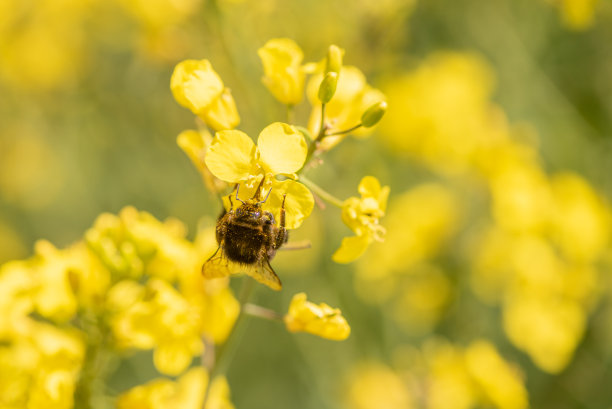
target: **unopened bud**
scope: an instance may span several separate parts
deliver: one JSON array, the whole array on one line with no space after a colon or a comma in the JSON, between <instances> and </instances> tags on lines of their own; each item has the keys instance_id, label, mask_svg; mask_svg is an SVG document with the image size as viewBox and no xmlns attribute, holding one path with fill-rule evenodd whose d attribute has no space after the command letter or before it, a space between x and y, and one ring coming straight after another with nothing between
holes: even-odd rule
<instances>
[{"instance_id":1,"label":"unopened bud","mask_svg":"<svg viewBox=\"0 0 612 409\"><path fill-rule=\"evenodd\" d=\"M387 109L387 104L384 100L371 106L362 114L361 121L362 126L368 128L373 126L379 122L385 113Z\"/></svg>"},{"instance_id":2,"label":"unopened bud","mask_svg":"<svg viewBox=\"0 0 612 409\"><path fill-rule=\"evenodd\" d=\"M327 58L326 72L334 72L339 74L342 66L343 51L335 45L330 45L328 49Z\"/></svg>"},{"instance_id":3,"label":"unopened bud","mask_svg":"<svg viewBox=\"0 0 612 409\"><path fill-rule=\"evenodd\" d=\"M338 79L338 73L334 72L327 72L324 77L319 88L318 97L320 101L324 104L328 103L332 98L335 93L337 85Z\"/></svg>"}]
</instances>

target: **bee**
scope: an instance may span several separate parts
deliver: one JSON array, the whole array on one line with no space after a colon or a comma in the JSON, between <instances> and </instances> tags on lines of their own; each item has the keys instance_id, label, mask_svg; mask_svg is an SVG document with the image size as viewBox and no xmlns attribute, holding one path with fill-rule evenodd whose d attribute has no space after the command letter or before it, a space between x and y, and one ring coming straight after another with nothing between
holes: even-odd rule
<instances>
[{"instance_id":1,"label":"bee","mask_svg":"<svg viewBox=\"0 0 612 409\"><path fill-rule=\"evenodd\" d=\"M258 281L275 290L280 290L282 285L280 280L270 264L278 249L288 241L288 232L285 227L285 196L284 194L280 212L280 222L278 226L272 213L263 210L261 206L267 200L270 190L264 200L260 200L262 180L256 192L252 198L244 201L238 197L239 186L237 186L235 199L242 204L234 210L230 194L230 210L222 213L217 222L216 229L217 251L202 265L202 274L207 278L223 277L234 273L237 267Z\"/></svg>"}]
</instances>

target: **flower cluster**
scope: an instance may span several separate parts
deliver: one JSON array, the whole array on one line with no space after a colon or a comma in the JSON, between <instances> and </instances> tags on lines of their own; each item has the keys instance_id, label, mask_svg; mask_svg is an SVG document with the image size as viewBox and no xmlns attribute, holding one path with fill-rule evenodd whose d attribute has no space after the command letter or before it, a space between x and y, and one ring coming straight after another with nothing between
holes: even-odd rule
<instances>
[{"instance_id":1,"label":"flower cluster","mask_svg":"<svg viewBox=\"0 0 612 409\"><path fill-rule=\"evenodd\" d=\"M163 223L147 213L129 207L122 210L119 215L102 214L87 232L84 240L64 249L57 249L50 242L40 241L36 244L36 255L29 260L9 262L0 268L0 289L2 293L0 331L2 346L0 369L4 385L13 385L2 389L0 401L9 407L32 407L67 408L84 406L103 391L92 390L92 376L99 382L108 368L100 367L100 362L131 354L138 350L154 350L154 363L160 374L181 375L207 346L224 341L238 314L238 304L225 281L207 282L199 276L200 265L213 248L185 240L185 228L180 222L171 219ZM119 401L131 400L136 392L132 391Z\"/></svg>"},{"instance_id":2,"label":"flower cluster","mask_svg":"<svg viewBox=\"0 0 612 409\"><path fill-rule=\"evenodd\" d=\"M263 64L263 82L277 100L288 106L289 113L301 100L306 88L312 108L308 129L287 123L275 122L265 127L260 133L256 145L245 132L233 129L239 123L233 100L222 109L218 109L225 87L208 60L187 60L178 64L171 78L171 89L178 103L190 109L215 134L212 138L207 129L185 131L179 135L178 142L200 171L207 187L214 193L222 191L224 182L234 187L235 191L224 197L226 211L231 213L238 204L251 201L273 215L276 221L284 220L284 229L297 229L312 211L315 201L313 193L342 207L342 220L356 233L355 237L345 238L333 260L343 263L351 262L361 256L372 241L383 241L384 229L378 221L384 214L389 187L382 188L377 179L371 176L365 177L358 188L363 198L350 198L343 203L321 189L302 175L312 164L312 159L335 146L348 134L365 135L382 117L386 109L384 95L367 84L363 75L357 68L342 66L343 50L333 45L329 47L327 57L318 63L303 63L303 52L296 43L287 38L269 40L258 52ZM256 273L255 277L266 284L266 279ZM217 268L211 276L224 275ZM311 77L307 88L304 84L309 73ZM279 285L269 283L274 289Z\"/></svg>"}]
</instances>

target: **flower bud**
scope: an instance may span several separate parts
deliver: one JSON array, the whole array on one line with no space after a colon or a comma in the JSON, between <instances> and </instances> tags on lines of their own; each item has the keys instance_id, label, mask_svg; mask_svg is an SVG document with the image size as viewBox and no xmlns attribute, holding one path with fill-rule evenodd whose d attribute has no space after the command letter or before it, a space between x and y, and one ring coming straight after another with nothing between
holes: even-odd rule
<instances>
[{"instance_id":1,"label":"flower bud","mask_svg":"<svg viewBox=\"0 0 612 409\"><path fill-rule=\"evenodd\" d=\"M362 126L368 128L373 126L379 122L385 113L387 109L387 104L384 100L371 106L362 114L361 121Z\"/></svg>"},{"instance_id":2,"label":"flower bud","mask_svg":"<svg viewBox=\"0 0 612 409\"><path fill-rule=\"evenodd\" d=\"M328 49L327 58L326 72L334 72L339 74L342 66L343 51L335 45L330 45Z\"/></svg>"},{"instance_id":3,"label":"flower bud","mask_svg":"<svg viewBox=\"0 0 612 409\"><path fill-rule=\"evenodd\" d=\"M324 104L328 103L332 98L335 93L337 85L338 79L338 73L334 72L328 72L324 77L319 88L318 97L320 101Z\"/></svg>"}]
</instances>

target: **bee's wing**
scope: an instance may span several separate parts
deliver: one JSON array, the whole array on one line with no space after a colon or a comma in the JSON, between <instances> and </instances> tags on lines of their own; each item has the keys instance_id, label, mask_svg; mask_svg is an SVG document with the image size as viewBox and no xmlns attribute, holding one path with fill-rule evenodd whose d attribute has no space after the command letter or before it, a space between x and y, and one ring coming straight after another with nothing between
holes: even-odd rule
<instances>
[{"instance_id":1,"label":"bee's wing","mask_svg":"<svg viewBox=\"0 0 612 409\"><path fill-rule=\"evenodd\" d=\"M230 275L230 270L228 264L228 260L226 259L222 250L222 243L217 249L215 253L203 264L202 269L202 273L205 278L217 278L226 277Z\"/></svg>"},{"instance_id":2,"label":"bee's wing","mask_svg":"<svg viewBox=\"0 0 612 409\"><path fill-rule=\"evenodd\" d=\"M259 263L252 267L246 270L246 274L252 277L257 281L268 286L269 287L274 290L281 290L282 284L280 280L269 263L268 259L266 258Z\"/></svg>"}]
</instances>

